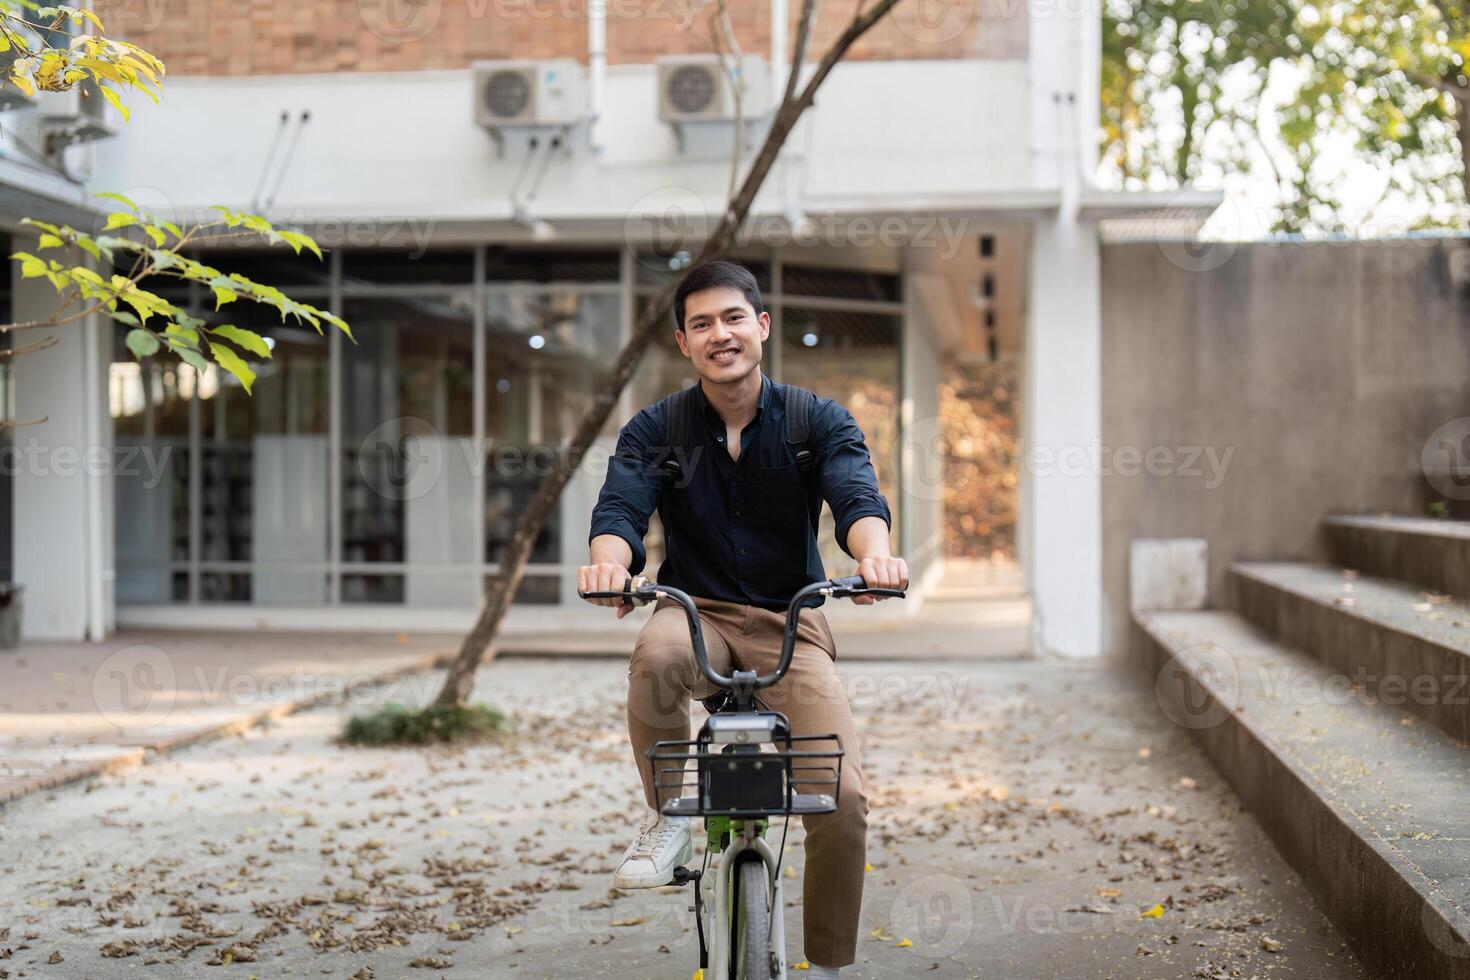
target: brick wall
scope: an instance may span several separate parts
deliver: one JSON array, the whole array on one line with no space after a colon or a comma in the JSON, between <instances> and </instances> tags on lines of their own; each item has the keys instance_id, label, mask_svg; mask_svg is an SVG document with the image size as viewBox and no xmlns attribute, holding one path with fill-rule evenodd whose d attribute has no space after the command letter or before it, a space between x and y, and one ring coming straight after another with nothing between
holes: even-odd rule
<instances>
[{"instance_id":1,"label":"brick wall","mask_svg":"<svg viewBox=\"0 0 1470 980\"><path fill-rule=\"evenodd\" d=\"M94 8L112 33L143 45L165 61L171 75L234 75L460 68L480 59L571 57L586 63L586 0L94 0ZM1025 5L1017 0L903 0L848 56L854 59L1024 58L1027 45ZM659 55L710 51L710 3L699 0L608 0L608 63L646 63ZM769 5L761 0L734 0L729 4L736 37L745 53L766 53L769 43ZM823 51L848 23L857 0L827 0L821 7L812 51ZM790 0L793 43L801 0Z\"/></svg>"}]
</instances>

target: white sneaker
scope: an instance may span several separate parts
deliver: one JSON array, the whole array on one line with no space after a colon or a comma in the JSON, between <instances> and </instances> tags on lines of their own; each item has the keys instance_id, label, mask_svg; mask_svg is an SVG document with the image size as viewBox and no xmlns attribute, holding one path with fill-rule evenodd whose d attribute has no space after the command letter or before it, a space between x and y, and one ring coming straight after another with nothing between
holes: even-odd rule
<instances>
[{"instance_id":1,"label":"white sneaker","mask_svg":"<svg viewBox=\"0 0 1470 980\"><path fill-rule=\"evenodd\" d=\"M691 818L664 816L647 807L637 838L627 850L614 875L614 887L625 889L651 888L672 883L674 869L689 862L692 858Z\"/></svg>"}]
</instances>

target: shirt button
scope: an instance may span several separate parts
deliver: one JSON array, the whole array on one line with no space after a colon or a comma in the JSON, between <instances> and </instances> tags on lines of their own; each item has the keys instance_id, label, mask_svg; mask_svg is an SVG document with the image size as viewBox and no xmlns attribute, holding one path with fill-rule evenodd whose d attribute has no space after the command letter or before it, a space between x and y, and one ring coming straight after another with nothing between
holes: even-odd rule
<instances>
[{"instance_id":1,"label":"shirt button","mask_svg":"<svg viewBox=\"0 0 1470 980\"><path fill-rule=\"evenodd\" d=\"M722 444L726 441L724 436L718 436L716 439L717 442Z\"/></svg>"},{"instance_id":2,"label":"shirt button","mask_svg":"<svg viewBox=\"0 0 1470 980\"><path fill-rule=\"evenodd\" d=\"M747 550L745 549L740 549L740 555L743 557L747 555Z\"/></svg>"}]
</instances>

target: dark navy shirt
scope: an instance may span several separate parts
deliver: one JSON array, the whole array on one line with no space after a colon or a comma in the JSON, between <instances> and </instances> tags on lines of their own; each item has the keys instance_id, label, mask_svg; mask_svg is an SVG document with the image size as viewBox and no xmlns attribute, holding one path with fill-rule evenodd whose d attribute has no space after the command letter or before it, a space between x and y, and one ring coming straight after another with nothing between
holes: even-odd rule
<instances>
[{"instance_id":1,"label":"dark navy shirt","mask_svg":"<svg viewBox=\"0 0 1470 980\"><path fill-rule=\"evenodd\" d=\"M697 596L784 610L795 592L806 584L826 578L812 524L822 502L814 499L810 510L793 450L785 440L784 387L763 376L756 416L742 431L739 460L732 460L725 444L726 425L697 385L693 396L706 425L693 426L680 480L667 482L660 465L668 445L665 400L641 410L623 427L592 517L590 537L615 533L626 540L634 553L630 572L639 573L647 561L643 541L651 514L657 509L664 526L666 555L656 579ZM833 509L837 542L850 555L845 538L852 524L865 516L879 516L891 527L890 509L879 489L862 431L848 411L831 399L816 398L809 420L809 445L815 457L815 472L808 482Z\"/></svg>"}]
</instances>

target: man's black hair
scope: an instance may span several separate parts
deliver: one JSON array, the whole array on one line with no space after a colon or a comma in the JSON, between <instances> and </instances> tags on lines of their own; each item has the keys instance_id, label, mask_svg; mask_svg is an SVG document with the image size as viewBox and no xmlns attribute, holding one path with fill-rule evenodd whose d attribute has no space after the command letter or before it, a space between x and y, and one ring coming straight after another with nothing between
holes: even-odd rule
<instances>
[{"instance_id":1,"label":"man's black hair","mask_svg":"<svg viewBox=\"0 0 1470 980\"><path fill-rule=\"evenodd\" d=\"M685 307L687 296L706 289L727 287L739 290L757 315L764 311L763 302L758 284L753 274L740 264L725 260L716 260L695 267L687 273L676 289L673 310L677 330L684 330Z\"/></svg>"}]
</instances>

